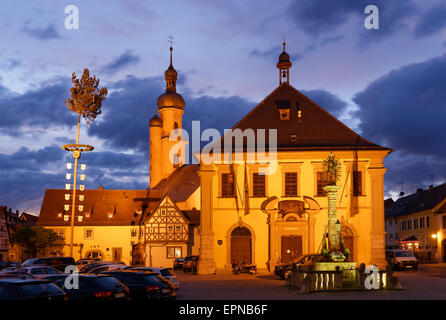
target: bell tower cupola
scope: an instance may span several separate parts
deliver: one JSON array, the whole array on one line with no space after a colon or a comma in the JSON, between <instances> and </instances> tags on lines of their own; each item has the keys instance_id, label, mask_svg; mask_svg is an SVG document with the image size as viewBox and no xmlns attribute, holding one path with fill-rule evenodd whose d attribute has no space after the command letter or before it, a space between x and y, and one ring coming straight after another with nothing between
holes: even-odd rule
<instances>
[{"instance_id":1,"label":"bell tower cupola","mask_svg":"<svg viewBox=\"0 0 446 320\"><path fill-rule=\"evenodd\" d=\"M289 83L289 72L292 65L289 54L285 51L286 43L284 39L283 44L283 52L280 54L278 63L276 65L279 70L279 82L280 86L283 82Z\"/></svg>"}]
</instances>

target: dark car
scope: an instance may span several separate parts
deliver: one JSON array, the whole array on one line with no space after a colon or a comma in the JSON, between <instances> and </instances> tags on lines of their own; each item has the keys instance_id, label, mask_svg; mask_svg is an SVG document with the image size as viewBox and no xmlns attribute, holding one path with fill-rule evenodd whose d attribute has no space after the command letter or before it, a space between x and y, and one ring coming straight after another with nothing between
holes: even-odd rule
<instances>
[{"instance_id":1,"label":"dark car","mask_svg":"<svg viewBox=\"0 0 446 320\"><path fill-rule=\"evenodd\" d=\"M199 256L186 256L183 263L183 271L186 272L192 272L197 270L198 260L199 260Z\"/></svg>"},{"instance_id":2,"label":"dark car","mask_svg":"<svg viewBox=\"0 0 446 320\"><path fill-rule=\"evenodd\" d=\"M29 279L35 279L35 277L28 273L24 271L11 271L9 272L4 272L0 273L0 279L8 278L12 278Z\"/></svg>"},{"instance_id":3,"label":"dark car","mask_svg":"<svg viewBox=\"0 0 446 320\"><path fill-rule=\"evenodd\" d=\"M98 261L85 265L85 266L80 268L79 272L86 273L88 273L94 269L98 268L99 267L113 264L114 265L126 265L122 262L120 261Z\"/></svg>"},{"instance_id":4,"label":"dark car","mask_svg":"<svg viewBox=\"0 0 446 320\"><path fill-rule=\"evenodd\" d=\"M109 300L129 300L129 289L115 278L111 276L103 275L84 275L82 274L78 275L78 288L70 288L69 286L65 287L65 280L70 275L65 274L61 275L55 275L47 276L45 279L51 280L67 294L69 300L82 300L86 301ZM74 284L72 281L68 280L70 284Z\"/></svg>"},{"instance_id":5,"label":"dark car","mask_svg":"<svg viewBox=\"0 0 446 320\"><path fill-rule=\"evenodd\" d=\"M75 265L75 261L74 258L70 257L60 257L56 256L54 257L50 257L36 258L27 260L23 263L22 263L21 267L27 267L35 265L43 265L52 267L62 272L65 272L65 268L70 265Z\"/></svg>"},{"instance_id":6,"label":"dark car","mask_svg":"<svg viewBox=\"0 0 446 320\"><path fill-rule=\"evenodd\" d=\"M0 261L0 270L2 270L6 268L13 268L19 265L17 262L5 261Z\"/></svg>"},{"instance_id":7,"label":"dark car","mask_svg":"<svg viewBox=\"0 0 446 320\"><path fill-rule=\"evenodd\" d=\"M174 263L173 268L176 269L182 269L183 267L184 259L186 258L178 258L174 260Z\"/></svg>"},{"instance_id":8,"label":"dark car","mask_svg":"<svg viewBox=\"0 0 446 320\"><path fill-rule=\"evenodd\" d=\"M311 263L320 261L324 257L320 254L307 254L309 255L304 255L298 258L286 263L276 265L274 271L274 273L282 279L287 279L287 278L291 272L294 265L303 265Z\"/></svg>"},{"instance_id":9,"label":"dark car","mask_svg":"<svg viewBox=\"0 0 446 320\"><path fill-rule=\"evenodd\" d=\"M130 271L112 271L104 273L104 274L112 276L122 282L130 291L130 296L132 300L143 300L152 299L167 300L176 299L175 287L167 281L163 280L157 273L153 273Z\"/></svg>"},{"instance_id":10,"label":"dark car","mask_svg":"<svg viewBox=\"0 0 446 320\"><path fill-rule=\"evenodd\" d=\"M15 301L24 300L35 300L39 301L60 300L66 300L67 298L65 292L49 280L35 279L14 279L0 279L0 301L5 300Z\"/></svg>"}]
</instances>

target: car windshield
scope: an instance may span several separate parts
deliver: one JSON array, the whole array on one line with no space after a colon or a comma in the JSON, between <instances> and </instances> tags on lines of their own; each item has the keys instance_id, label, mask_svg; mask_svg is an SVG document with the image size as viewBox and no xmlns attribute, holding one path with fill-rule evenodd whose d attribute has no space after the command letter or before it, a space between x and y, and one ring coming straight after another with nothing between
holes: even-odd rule
<instances>
[{"instance_id":1,"label":"car windshield","mask_svg":"<svg viewBox=\"0 0 446 320\"><path fill-rule=\"evenodd\" d=\"M412 252L408 251L395 251L396 258L397 257L413 257L413 256Z\"/></svg>"},{"instance_id":2,"label":"car windshield","mask_svg":"<svg viewBox=\"0 0 446 320\"><path fill-rule=\"evenodd\" d=\"M33 283L31 284L27 284L21 285L21 287L23 291L26 295L32 296L36 296L44 294L61 294L64 292L53 283Z\"/></svg>"},{"instance_id":3,"label":"car windshield","mask_svg":"<svg viewBox=\"0 0 446 320\"><path fill-rule=\"evenodd\" d=\"M144 278L149 284L154 285L162 286L164 283L158 276L154 275L145 275Z\"/></svg>"},{"instance_id":4,"label":"car windshield","mask_svg":"<svg viewBox=\"0 0 446 320\"><path fill-rule=\"evenodd\" d=\"M161 269L161 275L164 277L173 276L176 274L170 269L163 269L162 271Z\"/></svg>"},{"instance_id":5,"label":"car windshield","mask_svg":"<svg viewBox=\"0 0 446 320\"><path fill-rule=\"evenodd\" d=\"M22 265L30 265L35 263L38 259L36 258L27 260L25 262L24 261Z\"/></svg>"}]
</instances>

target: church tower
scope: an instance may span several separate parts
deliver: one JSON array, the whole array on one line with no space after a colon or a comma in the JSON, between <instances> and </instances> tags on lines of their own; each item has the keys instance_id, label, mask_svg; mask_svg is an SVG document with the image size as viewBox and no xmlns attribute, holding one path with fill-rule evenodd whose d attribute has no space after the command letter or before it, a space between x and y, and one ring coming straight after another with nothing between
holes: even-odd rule
<instances>
[{"instance_id":1,"label":"church tower","mask_svg":"<svg viewBox=\"0 0 446 320\"><path fill-rule=\"evenodd\" d=\"M182 116L184 112L185 102L181 95L176 92L177 71L174 68L172 62L172 55L173 49L171 45L170 50L170 64L168 68L165 72L166 89L165 93L160 96L157 101L158 112L160 116L156 115L149 121L150 143L150 168L149 166L150 182L149 187L153 188L163 179L168 177L176 168L182 165L179 161L179 157L173 161L169 158L169 152L173 146L178 142L176 141L170 141L169 136L173 129L182 129Z\"/></svg>"}]
</instances>

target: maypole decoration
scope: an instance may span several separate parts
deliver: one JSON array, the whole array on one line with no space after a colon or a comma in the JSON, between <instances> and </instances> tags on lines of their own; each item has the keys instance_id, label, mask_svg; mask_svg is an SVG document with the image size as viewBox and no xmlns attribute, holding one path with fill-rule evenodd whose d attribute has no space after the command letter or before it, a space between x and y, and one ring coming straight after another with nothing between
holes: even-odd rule
<instances>
[{"instance_id":1,"label":"maypole decoration","mask_svg":"<svg viewBox=\"0 0 446 320\"><path fill-rule=\"evenodd\" d=\"M90 151L94 150L93 146L83 144L79 144L80 122L82 116L86 121L87 125L94 121L97 115L101 114L101 108L103 100L105 100L108 92L105 87L99 89L99 80L95 76L90 77L88 69L85 68L82 76L79 80L74 72L72 75L72 81L74 85L70 90L72 96L65 103L69 110L78 114L78 118L76 140L76 144L68 144L63 146L63 149L72 152L74 160L73 185L71 221L70 240L70 256L73 256L73 251L74 229L76 196L77 180L77 170L78 160L81 156L82 152Z\"/></svg>"}]
</instances>

